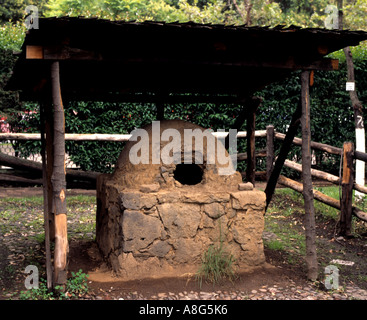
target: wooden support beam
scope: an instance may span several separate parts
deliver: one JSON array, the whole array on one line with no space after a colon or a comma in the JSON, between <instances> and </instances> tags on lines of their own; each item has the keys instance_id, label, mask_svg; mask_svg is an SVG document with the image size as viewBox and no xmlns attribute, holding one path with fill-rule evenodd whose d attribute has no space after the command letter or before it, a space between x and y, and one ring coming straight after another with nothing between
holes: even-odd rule
<instances>
[{"instance_id":1,"label":"wooden support beam","mask_svg":"<svg viewBox=\"0 0 367 320\"><path fill-rule=\"evenodd\" d=\"M246 177L248 182L251 182L255 187L255 173L256 165L255 144L255 140L256 118L256 112L260 103L260 102L255 104L251 104L248 112L247 113L247 120L246 124L247 130L247 158Z\"/></svg>"},{"instance_id":2,"label":"wooden support beam","mask_svg":"<svg viewBox=\"0 0 367 320\"><path fill-rule=\"evenodd\" d=\"M354 146L352 142L345 142L343 148L343 164L342 189L342 199L341 204L340 223L340 227L339 234L343 236L350 237L352 236L352 210L353 194L354 172L353 164L354 152Z\"/></svg>"},{"instance_id":3,"label":"wooden support beam","mask_svg":"<svg viewBox=\"0 0 367 320\"><path fill-rule=\"evenodd\" d=\"M53 274L51 257L50 238L50 218L49 220L50 213L48 185L47 165L46 148L46 131L45 104L40 102L40 111L41 133L41 148L42 164L43 186L44 213L45 244L46 264L46 274L47 286L48 290L52 289L53 285Z\"/></svg>"},{"instance_id":4,"label":"wooden support beam","mask_svg":"<svg viewBox=\"0 0 367 320\"><path fill-rule=\"evenodd\" d=\"M267 209L274 193L278 179L289 151L291 148L293 139L297 133L299 127L301 114L302 112L302 107L300 102L292 117L291 123L286 134L278 156L276 160L272 171L270 177L267 182L267 185L265 190L266 196L266 209Z\"/></svg>"},{"instance_id":5,"label":"wooden support beam","mask_svg":"<svg viewBox=\"0 0 367 320\"><path fill-rule=\"evenodd\" d=\"M53 190L51 180L53 169L54 150L53 141L54 134L53 125L53 117L52 98L46 100L47 105L44 109L45 113L45 140L46 162L46 185L48 208L48 217L50 232L50 240L53 241L55 240L55 216L53 208ZM31 166L37 167L34 162Z\"/></svg>"},{"instance_id":6,"label":"wooden support beam","mask_svg":"<svg viewBox=\"0 0 367 320\"><path fill-rule=\"evenodd\" d=\"M301 118L302 138L302 168L303 190L303 194L305 210L305 219L306 249L307 276L309 280L315 281L318 276L318 267L316 247L316 231L315 216L314 201L312 181L311 170L311 135L310 112L310 98L309 93L310 71L302 71L301 76L301 94L302 114Z\"/></svg>"},{"instance_id":7,"label":"wooden support beam","mask_svg":"<svg viewBox=\"0 0 367 320\"><path fill-rule=\"evenodd\" d=\"M120 59L112 58L116 63L134 64L139 63L170 65L173 63L178 63L189 66L194 65L219 65L231 67L247 67L268 68L289 69L293 70L297 69L310 70L322 70L329 71L338 70L339 59L324 58L311 62L295 61L293 57L287 57L284 59L270 59L266 61L257 58L251 59L232 61L214 58L199 61L187 59L181 59L177 60L175 57L153 56L148 57L140 57L128 58L124 57ZM86 50L65 45L58 45L56 46L27 46L27 51L31 52L27 55L27 59L63 60L90 60L99 61L103 59L105 61L112 61L107 58L102 56L99 52ZM36 55L32 54L36 50Z\"/></svg>"},{"instance_id":8,"label":"wooden support beam","mask_svg":"<svg viewBox=\"0 0 367 320\"><path fill-rule=\"evenodd\" d=\"M64 136L65 132L65 122L63 105L61 95L59 63L60 62L56 61L51 64L52 99L54 108L54 139L53 144L54 148L53 169L51 180L53 191L53 207L55 215L55 240L54 263L54 284L59 285L65 285L67 278L67 265L69 246L68 248L67 229L67 220L66 216L67 212L66 201L66 179L65 156L65 140Z\"/></svg>"},{"instance_id":9,"label":"wooden support beam","mask_svg":"<svg viewBox=\"0 0 367 320\"><path fill-rule=\"evenodd\" d=\"M273 125L268 125L266 128L267 135L266 146L266 170L267 174L266 175L267 181L269 181L274 164L275 157L274 154L274 133L275 133Z\"/></svg>"}]
</instances>

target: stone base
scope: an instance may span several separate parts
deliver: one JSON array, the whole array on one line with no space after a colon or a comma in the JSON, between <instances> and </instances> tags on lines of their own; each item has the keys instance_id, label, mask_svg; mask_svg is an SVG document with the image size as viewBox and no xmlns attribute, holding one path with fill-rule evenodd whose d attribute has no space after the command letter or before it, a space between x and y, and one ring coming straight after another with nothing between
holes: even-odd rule
<instances>
[{"instance_id":1,"label":"stone base","mask_svg":"<svg viewBox=\"0 0 367 320\"><path fill-rule=\"evenodd\" d=\"M201 264L202 257L210 245L223 243L224 249L235 257L235 264L240 270L261 265L265 262L262 238L264 226L265 194L259 190L223 192L190 191L190 187L170 190L159 190L153 186L143 186L137 190L121 190L121 187L108 180L106 175L99 179L97 191L98 206L97 211L97 243L104 257L116 274L127 280L151 277L176 276L189 272L195 273Z\"/></svg>"}]
</instances>

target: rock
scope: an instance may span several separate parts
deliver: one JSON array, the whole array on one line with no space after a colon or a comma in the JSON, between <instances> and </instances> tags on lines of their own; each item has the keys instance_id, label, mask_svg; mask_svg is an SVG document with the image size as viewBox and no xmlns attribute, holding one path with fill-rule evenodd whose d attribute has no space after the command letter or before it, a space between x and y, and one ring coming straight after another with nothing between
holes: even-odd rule
<instances>
[{"instance_id":1,"label":"rock","mask_svg":"<svg viewBox=\"0 0 367 320\"><path fill-rule=\"evenodd\" d=\"M239 183L238 186L238 190L242 191L253 190L254 188L253 184L250 182L246 182L248 183Z\"/></svg>"},{"instance_id":2,"label":"rock","mask_svg":"<svg viewBox=\"0 0 367 320\"><path fill-rule=\"evenodd\" d=\"M193 263L195 260L200 258L202 254L202 246L198 243L193 240L194 239L179 238L174 242L174 246L176 250L174 260L177 262L181 263L188 262Z\"/></svg>"},{"instance_id":3,"label":"rock","mask_svg":"<svg viewBox=\"0 0 367 320\"><path fill-rule=\"evenodd\" d=\"M204 212L210 217L215 219L220 217L225 214L225 208L219 203L215 202L210 204L206 204L202 207L204 208Z\"/></svg>"},{"instance_id":4,"label":"rock","mask_svg":"<svg viewBox=\"0 0 367 320\"><path fill-rule=\"evenodd\" d=\"M123 208L124 209L139 210L143 208L151 209L157 202L157 198L155 195L138 193L139 192L125 192L121 194L121 204Z\"/></svg>"},{"instance_id":5,"label":"rock","mask_svg":"<svg viewBox=\"0 0 367 320\"><path fill-rule=\"evenodd\" d=\"M179 181L175 180L174 183L177 188L182 188L183 186Z\"/></svg>"},{"instance_id":6,"label":"rock","mask_svg":"<svg viewBox=\"0 0 367 320\"><path fill-rule=\"evenodd\" d=\"M201 220L200 206L195 204L172 203L165 203L157 206L159 214L163 222L163 224L169 235L173 238L190 238L195 236Z\"/></svg>"},{"instance_id":7,"label":"rock","mask_svg":"<svg viewBox=\"0 0 367 320\"><path fill-rule=\"evenodd\" d=\"M180 200L181 194L178 192L164 192L160 191L157 195L158 201L160 203L168 203L179 202Z\"/></svg>"},{"instance_id":8,"label":"rock","mask_svg":"<svg viewBox=\"0 0 367 320\"><path fill-rule=\"evenodd\" d=\"M163 257L170 251L171 247L166 241L163 241L159 240L152 244L153 245L149 248L148 252L152 255L159 257Z\"/></svg>"},{"instance_id":9,"label":"rock","mask_svg":"<svg viewBox=\"0 0 367 320\"><path fill-rule=\"evenodd\" d=\"M199 193L187 193L183 195L182 200L184 202L190 203L194 203L207 204L215 202L229 202L230 198L229 194L225 192L217 193L203 193L197 192Z\"/></svg>"},{"instance_id":10,"label":"rock","mask_svg":"<svg viewBox=\"0 0 367 320\"><path fill-rule=\"evenodd\" d=\"M236 209L246 209L250 208L250 207L254 209L263 210L265 209L266 199L265 193L261 191L255 189L251 191L243 191L235 192L231 193L232 203L233 208Z\"/></svg>"},{"instance_id":11,"label":"rock","mask_svg":"<svg viewBox=\"0 0 367 320\"><path fill-rule=\"evenodd\" d=\"M140 187L140 191L144 193L158 192L160 188L160 185L158 184L144 184L146 185L141 185Z\"/></svg>"},{"instance_id":12,"label":"rock","mask_svg":"<svg viewBox=\"0 0 367 320\"><path fill-rule=\"evenodd\" d=\"M161 221L157 218L150 216L144 214L138 211L125 210L122 216L121 223L123 235L123 248L124 252L136 251L146 247L156 239L160 238L164 229Z\"/></svg>"}]
</instances>

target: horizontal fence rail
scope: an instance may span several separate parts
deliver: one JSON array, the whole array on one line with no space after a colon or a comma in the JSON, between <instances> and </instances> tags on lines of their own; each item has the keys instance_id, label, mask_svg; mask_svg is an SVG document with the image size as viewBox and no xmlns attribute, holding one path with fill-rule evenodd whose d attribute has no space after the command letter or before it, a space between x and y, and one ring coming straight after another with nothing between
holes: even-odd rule
<instances>
[{"instance_id":1,"label":"horizontal fence rail","mask_svg":"<svg viewBox=\"0 0 367 320\"><path fill-rule=\"evenodd\" d=\"M125 142L129 140L132 136L131 134L75 134L65 133L65 140L74 141L114 141ZM41 133L0 133L0 140L41 140ZM212 134L218 138L225 138L228 134L228 132L213 132ZM266 137L266 130L259 130L255 132L255 137ZM247 131L239 131L237 134L237 138L247 138Z\"/></svg>"},{"instance_id":2,"label":"horizontal fence rail","mask_svg":"<svg viewBox=\"0 0 367 320\"><path fill-rule=\"evenodd\" d=\"M273 144L275 139L283 141L287 135L276 131L273 126L268 126L266 130L259 130L255 131L255 137L265 137L267 140L267 148L262 150L255 150L255 157L266 157L267 167L267 179L269 179L269 173L272 169L275 161L274 149ZM127 142L133 136L129 134L77 134L65 133L65 140L72 141L99 141L122 142ZM21 159L6 155L0 152L0 164L9 166L20 169L42 170L40 164L33 161ZM37 133L0 133L0 141L29 140L41 140L41 134ZM323 171L311 168L311 176L327 181L337 185L341 185L341 178ZM343 149L325 144L311 141L311 148L317 150L336 155L343 156ZM320 191L314 190L314 197L318 200L340 210L341 206L340 201L323 194ZM77 170L67 169L67 174L75 178L80 177L87 179L95 180L98 174L95 172L85 172ZM283 176L278 176L278 182L299 192L302 192L302 184ZM286 159L283 165L298 172L302 172L302 164ZM354 159L361 160L367 162L367 153L355 151L352 154ZM353 206L353 214L363 220L367 221L367 214ZM363 193L367 194L367 187L353 182L353 189ZM230 156L237 157L237 161L245 161L248 157L248 153L238 153ZM229 132L212 132L212 134L218 138L225 138ZM247 137L247 131L238 131L236 137L240 139ZM302 146L302 139L295 137L292 142L296 146Z\"/></svg>"}]
</instances>

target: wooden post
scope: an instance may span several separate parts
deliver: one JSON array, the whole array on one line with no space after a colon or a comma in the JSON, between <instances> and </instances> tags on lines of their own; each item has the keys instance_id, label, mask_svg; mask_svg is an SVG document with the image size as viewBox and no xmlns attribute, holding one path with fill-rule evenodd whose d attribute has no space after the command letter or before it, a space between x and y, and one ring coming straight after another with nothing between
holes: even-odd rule
<instances>
[{"instance_id":1,"label":"wooden post","mask_svg":"<svg viewBox=\"0 0 367 320\"><path fill-rule=\"evenodd\" d=\"M59 62L56 61L51 64L52 99L54 108L54 147L53 170L51 179L53 191L53 207L55 215L55 241L54 264L54 284L65 285L67 279L66 275L68 251L67 226L67 220L66 215L67 211L66 202L66 179L65 156L65 126L64 111L61 96Z\"/></svg>"},{"instance_id":2,"label":"wooden post","mask_svg":"<svg viewBox=\"0 0 367 320\"><path fill-rule=\"evenodd\" d=\"M246 180L252 183L255 187L255 173L256 167L255 144L255 140L256 112L259 104L251 104L247 113L247 121L246 125L247 129L247 157Z\"/></svg>"},{"instance_id":3,"label":"wooden post","mask_svg":"<svg viewBox=\"0 0 367 320\"><path fill-rule=\"evenodd\" d=\"M45 131L46 137L45 141L46 157L46 167L47 187L46 192L47 190L48 215L50 231L50 240L53 241L55 240L55 214L53 208L53 192L51 180L53 169L54 150L53 143L54 139L53 120L52 99L47 99L47 104L44 109L45 119Z\"/></svg>"},{"instance_id":4,"label":"wooden post","mask_svg":"<svg viewBox=\"0 0 367 320\"><path fill-rule=\"evenodd\" d=\"M48 182L46 158L46 151L45 128L45 121L46 123L45 114L45 103L40 103L41 139L41 150L42 164L43 186L44 208L44 217L45 239L46 263L46 269L47 287L49 290L53 287L52 274L51 254L50 243L50 227L49 212L48 189Z\"/></svg>"},{"instance_id":5,"label":"wooden post","mask_svg":"<svg viewBox=\"0 0 367 320\"><path fill-rule=\"evenodd\" d=\"M269 124L266 128L267 137L266 144L266 175L267 183L269 180L273 169L274 161L274 126Z\"/></svg>"},{"instance_id":6,"label":"wooden post","mask_svg":"<svg viewBox=\"0 0 367 320\"><path fill-rule=\"evenodd\" d=\"M340 216L340 235L348 237L352 236L351 224L352 222L352 207L353 193L354 173L353 166L354 150L354 146L352 142L345 142L343 146L343 164L342 189L341 211Z\"/></svg>"},{"instance_id":7,"label":"wooden post","mask_svg":"<svg viewBox=\"0 0 367 320\"><path fill-rule=\"evenodd\" d=\"M318 273L318 266L316 248L316 234L315 217L314 200L311 170L311 137L310 114L310 99L309 95L310 71L302 71L301 78L301 93L302 115L301 119L302 135L302 168L303 190L303 194L305 210L305 223L306 245L306 252L307 274L308 279L314 281L317 279Z\"/></svg>"},{"instance_id":8,"label":"wooden post","mask_svg":"<svg viewBox=\"0 0 367 320\"><path fill-rule=\"evenodd\" d=\"M275 190L277 182L285 161L293 142L293 140L298 130L302 111L302 107L301 103L299 103L296 110L293 115L291 122L286 134L278 156L276 160L272 171L270 177L267 182L267 185L265 190L266 196L266 210L269 205Z\"/></svg>"}]
</instances>

